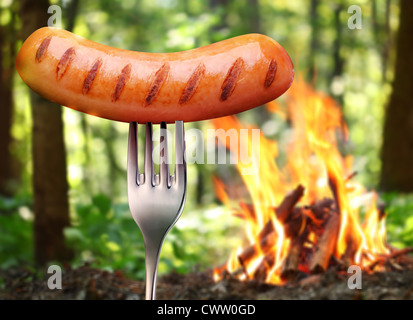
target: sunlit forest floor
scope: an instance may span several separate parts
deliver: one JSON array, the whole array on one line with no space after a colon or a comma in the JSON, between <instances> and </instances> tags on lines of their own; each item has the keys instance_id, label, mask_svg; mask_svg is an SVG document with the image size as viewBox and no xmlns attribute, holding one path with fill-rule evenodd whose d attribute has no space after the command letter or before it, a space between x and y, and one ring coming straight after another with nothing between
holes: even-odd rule
<instances>
[{"instance_id":1,"label":"sunlit forest floor","mask_svg":"<svg viewBox=\"0 0 413 320\"><path fill-rule=\"evenodd\" d=\"M274 286L255 281L249 281L243 282L230 278L215 283L212 279L212 272L195 272L183 275L173 272L160 278L157 288L157 298L163 300L219 300L223 299L274 300L385 300L413 300L413 264L409 263L403 270L382 272L370 274L362 273L362 289L348 289L348 275L333 268L320 275L313 275L292 281L283 286ZM68 267L63 271L62 280L62 289L50 290L47 285L49 274L41 273L25 268L16 268L0 271L0 277L4 279L0 292L0 299L95 300L139 300L144 299L145 291L144 281L131 280L118 271L113 272L105 271L85 265L74 269Z\"/></svg>"}]
</instances>

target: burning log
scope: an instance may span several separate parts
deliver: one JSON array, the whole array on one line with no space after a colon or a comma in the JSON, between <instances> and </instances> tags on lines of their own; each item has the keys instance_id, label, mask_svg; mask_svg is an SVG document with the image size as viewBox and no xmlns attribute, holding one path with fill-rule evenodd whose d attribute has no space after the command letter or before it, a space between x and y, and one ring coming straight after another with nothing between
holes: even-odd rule
<instances>
[{"instance_id":1,"label":"burning log","mask_svg":"<svg viewBox=\"0 0 413 320\"><path fill-rule=\"evenodd\" d=\"M248 262L253 258L257 256L261 251L266 255L257 270L266 270L272 265L270 257L271 257L273 252L272 248L273 248L276 242L277 236L277 232L273 231L261 240L257 246L257 244L247 247L238 257L239 262L244 266ZM296 233L298 232L291 230L297 230L301 229L301 225L306 222L303 222L303 218L299 219L295 219L285 226L286 232L286 236L290 237L293 232ZM304 241L304 237L302 238L301 248Z\"/></svg>"},{"instance_id":2,"label":"burning log","mask_svg":"<svg viewBox=\"0 0 413 320\"><path fill-rule=\"evenodd\" d=\"M272 222L270 219L265 225L258 236L260 240L258 244L254 244L246 248L238 257L241 264L253 258L260 250L265 251L275 244L275 240L277 236ZM282 223L286 222L291 215L296 204L300 199L304 193L304 188L302 185L298 185L296 189L289 193L283 200L280 205L275 211L276 216L278 221ZM286 229L286 233L287 235L292 232L290 229L297 228L297 224L300 227L302 222L302 218L300 214L300 218L295 218L291 219L291 222L287 224Z\"/></svg>"},{"instance_id":3,"label":"burning log","mask_svg":"<svg viewBox=\"0 0 413 320\"><path fill-rule=\"evenodd\" d=\"M345 234L346 248L344 254L340 257L345 265L350 265L354 263L354 259L362 241L360 237L357 233L348 232ZM335 207L337 211L338 217L338 221L337 226L333 226L333 228L337 228L336 235L334 240L334 247L336 246L339 233L340 225L342 217L342 210L339 195L339 187L338 182L334 176L330 175L328 180L330 188L334 197ZM321 270L316 270L314 269L320 269L316 264L312 266L311 271L314 272L325 271L326 268L322 266ZM352 174L346 179L349 180L356 174ZM328 266L328 262L329 258L325 257L328 260L323 262ZM332 253L326 252L326 254L331 256ZM349 215L346 219L350 219Z\"/></svg>"},{"instance_id":4,"label":"burning log","mask_svg":"<svg viewBox=\"0 0 413 320\"><path fill-rule=\"evenodd\" d=\"M324 221L330 214L331 210L335 209L335 202L333 199L329 198L325 198L313 204L303 207L306 209L311 210L309 211L313 213L315 219L322 221Z\"/></svg>"},{"instance_id":5,"label":"burning log","mask_svg":"<svg viewBox=\"0 0 413 320\"><path fill-rule=\"evenodd\" d=\"M408 248L410 247L398 250L395 250L391 253L387 255L381 256L377 259L372 264L368 266L368 269L372 271L377 265L381 265L387 261L397 258L397 257L406 255L412 252L413 252L413 248Z\"/></svg>"},{"instance_id":6,"label":"burning log","mask_svg":"<svg viewBox=\"0 0 413 320\"><path fill-rule=\"evenodd\" d=\"M307 233L303 234L303 235L293 238L290 246L288 254L283 264L281 274L282 279L291 280L295 278L298 272L298 268L304 242L307 236Z\"/></svg>"},{"instance_id":7,"label":"burning log","mask_svg":"<svg viewBox=\"0 0 413 320\"><path fill-rule=\"evenodd\" d=\"M266 278L268 274L268 272L272 267L274 263L275 259L274 255L272 254L270 255L266 255L263 259L260 264L255 271L253 275L253 278L256 280L261 281L265 281Z\"/></svg>"},{"instance_id":8,"label":"burning log","mask_svg":"<svg viewBox=\"0 0 413 320\"><path fill-rule=\"evenodd\" d=\"M243 265L248 261L252 259L255 256L261 251L265 252L275 245L276 240L276 236L277 236L275 231L274 231L269 234L263 238L262 238L258 244L255 244L251 245L244 250L243 251L238 257L239 262Z\"/></svg>"},{"instance_id":9,"label":"burning log","mask_svg":"<svg viewBox=\"0 0 413 320\"><path fill-rule=\"evenodd\" d=\"M309 232L308 224L309 220L308 217L303 215L304 210L308 212L308 209L298 208L294 210L294 214L291 220L286 227L286 234L291 240L290 246L285 260L282 267L281 274L281 278L291 280L295 278L297 274L301 255L303 250L303 246L308 236Z\"/></svg>"},{"instance_id":10,"label":"burning log","mask_svg":"<svg viewBox=\"0 0 413 320\"><path fill-rule=\"evenodd\" d=\"M313 273L319 273L325 271L328 267L331 256L333 255L335 250L340 226L340 217L337 213L333 212L328 220L323 233L319 241L315 252L310 263L310 271Z\"/></svg>"},{"instance_id":11,"label":"burning log","mask_svg":"<svg viewBox=\"0 0 413 320\"><path fill-rule=\"evenodd\" d=\"M345 266L349 266L353 264L354 264L354 258L360 245L359 241L357 241L355 237L351 236L347 237L346 238L346 245L347 243L346 249L344 253L341 258L342 261Z\"/></svg>"},{"instance_id":12,"label":"burning log","mask_svg":"<svg viewBox=\"0 0 413 320\"><path fill-rule=\"evenodd\" d=\"M292 212L294 208L303 195L305 189L302 185L298 185L295 189L285 196L283 200L280 204L275 210L275 212L277 219L281 224L288 220L288 218ZM259 234L259 238L261 239L265 237L274 231L274 227L271 220L266 223L264 227Z\"/></svg>"},{"instance_id":13,"label":"burning log","mask_svg":"<svg viewBox=\"0 0 413 320\"><path fill-rule=\"evenodd\" d=\"M305 190L305 189L302 185L298 185L295 189L285 196L285 197L279 206L276 210L276 215L278 220L282 223L287 220L296 205L303 195Z\"/></svg>"},{"instance_id":14,"label":"burning log","mask_svg":"<svg viewBox=\"0 0 413 320\"><path fill-rule=\"evenodd\" d=\"M288 222L284 226L285 236L290 239L292 239L287 257L283 265L285 272L281 277L292 278L297 274L300 256L303 245L308 234L307 228L308 218L302 214L303 208L296 208L291 216L289 217ZM272 268L275 259L273 250L268 252L254 273L254 279L258 280L265 279L268 270ZM265 238L271 236L274 240L276 237L275 232L273 232Z\"/></svg>"}]
</instances>

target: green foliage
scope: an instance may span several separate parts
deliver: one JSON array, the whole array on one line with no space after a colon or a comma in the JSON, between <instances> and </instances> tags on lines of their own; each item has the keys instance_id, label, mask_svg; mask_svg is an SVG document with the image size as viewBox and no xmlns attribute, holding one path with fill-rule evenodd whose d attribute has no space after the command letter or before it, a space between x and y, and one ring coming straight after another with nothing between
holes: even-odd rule
<instances>
[{"instance_id":1,"label":"green foliage","mask_svg":"<svg viewBox=\"0 0 413 320\"><path fill-rule=\"evenodd\" d=\"M127 204L113 204L111 199L107 195L99 194L91 198L89 203L76 204L75 213L72 227L65 229L65 234L68 245L74 248L77 255L75 261L81 265L84 261L90 261L98 265L103 268L121 269L131 275L138 277L142 277L144 268L144 249L143 240L135 223L130 216Z\"/></svg>"},{"instance_id":2,"label":"green foliage","mask_svg":"<svg viewBox=\"0 0 413 320\"><path fill-rule=\"evenodd\" d=\"M389 193L387 194L383 194L381 197L386 204L388 239L391 244L396 247L401 248L406 246L413 247L413 194L402 195L395 193Z\"/></svg>"},{"instance_id":3,"label":"green foliage","mask_svg":"<svg viewBox=\"0 0 413 320\"><path fill-rule=\"evenodd\" d=\"M240 244L241 232L240 221L230 215L226 209L222 207L212 207L189 211L184 209L182 216L165 240L159 269L160 273L166 273L172 269L181 273L185 273L196 268L206 269L223 264L233 248Z\"/></svg>"},{"instance_id":4,"label":"green foliage","mask_svg":"<svg viewBox=\"0 0 413 320\"><path fill-rule=\"evenodd\" d=\"M1 198L0 199L0 268L4 268L16 266L22 263L31 263L33 258L33 240L32 219L29 208L27 207L28 201L17 198Z\"/></svg>"},{"instance_id":5,"label":"green foliage","mask_svg":"<svg viewBox=\"0 0 413 320\"><path fill-rule=\"evenodd\" d=\"M103 194L97 194L87 201L79 201L73 210L72 227L65 229L65 235L68 246L74 249L76 255L73 261L73 265L80 265L87 261L96 267L112 270L121 270L130 276L136 278L143 279L145 274L144 243L139 229L131 217L127 203L115 203L107 196ZM159 267L159 274L166 274L173 270L184 274L196 268L210 268L224 262L230 251L239 243L240 227L239 222L226 212L224 208L213 206L199 209L184 210L182 216L166 238L161 255ZM33 220L30 199L18 198L0 198L0 268L6 268L23 264L28 266L33 265Z\"/></svg>"},{"instance_id":6,"label":"green foliage","mask_svg":"<svg viewBox=\"0 0 413 320\"><path fill-rule=\"evenodd\" d=\"M139 230L129 212L128 204L114 204L109 197L103 194L97 194L88 203L76 205L73 227L64 230L68 245L75 249L76 255L74 264L83 264L86 260L101 268L122 270L130 276L143 279L145 267L143 239ZM237 228L231 216L225 216L225 211L219 208L196 210L189 212L184 212L177 224L168 235L164 244L160 260L159 273L169 273L172 269L182 273L190 271L195 267L210 267L216 264L219 258L225 258L235 242L235 233L233 228ZM217 228L217 221L221 223Z\"/></svg>"}]
</instances>

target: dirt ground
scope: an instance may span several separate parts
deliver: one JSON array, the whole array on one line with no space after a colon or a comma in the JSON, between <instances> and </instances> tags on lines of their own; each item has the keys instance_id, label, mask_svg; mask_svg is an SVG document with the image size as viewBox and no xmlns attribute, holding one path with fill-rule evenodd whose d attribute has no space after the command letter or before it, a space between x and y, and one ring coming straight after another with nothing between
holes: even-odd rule
<instances>
[{"instance_id":1,"label":"dirt ground","mask_svg":"<svg viewBox=\"0 0 413 320\"><path fill-rule=\"evenodd\" d=\"M394 270L370 274L362 273L362 289L349 289L348 284L349 275L345 272L332 269L320 275L304 275L300 278L282 286L269 285L255 281L242 282L229 277L217 283L213 281L211 272L196 272L184 275L172 273L162 277L158 280L157 293L157 299L168 300L295 300L413 300L413 265L404 266L402 270ZM85 265L77 268L65 267L62 272L62 289L50 290L47 285L50 274L33 270L28 268L13 268L5 270L0 270L0 300L139 300L144 299L144 282L128 279L119 271L112 272L104 271Z\"/></svg>"}]
</instances>

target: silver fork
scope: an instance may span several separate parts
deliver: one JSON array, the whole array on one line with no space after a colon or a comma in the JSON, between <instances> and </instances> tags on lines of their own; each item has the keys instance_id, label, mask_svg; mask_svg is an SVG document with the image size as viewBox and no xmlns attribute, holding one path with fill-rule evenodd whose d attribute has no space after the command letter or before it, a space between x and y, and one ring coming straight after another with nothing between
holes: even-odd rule
<instances>
[{"instance_id":1,"label":"silver fork","mask_svg":"<svg viewBox=\"0 0 413 320\"><path fill-rule=\"evenodd\" d=\"M166 122L161 122L160 157L159 174L155 174L154 169L153 155L152 124L147 122L146 126L144 168L144 174L139 174L138 163L138 123L130 122L127 165L127 178L129 207L133 218L141 231L143 236L145 247L146 293L146 300L155 300L155 295L158 265L161 249L166 235L180 217L184 206L186 194L186 166L185 157L184 126L183 121L175 121L175 175L170 175L168 160Z\"/></svg>"}]
</instances>

